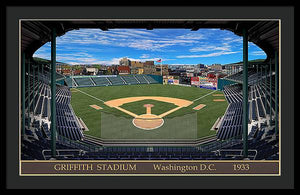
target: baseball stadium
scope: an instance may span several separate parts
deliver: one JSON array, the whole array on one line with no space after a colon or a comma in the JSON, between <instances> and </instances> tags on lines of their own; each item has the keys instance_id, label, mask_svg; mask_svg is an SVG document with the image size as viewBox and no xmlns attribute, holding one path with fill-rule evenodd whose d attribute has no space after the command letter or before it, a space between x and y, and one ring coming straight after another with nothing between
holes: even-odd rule
<instances>
[{"instance_id":1,"label":"baseball stadium","mask_svg":"<svg viewBox=\"0 0 300 195\"><path fill-rule=\"evenodd\" d=\"M279 38L280 24L278 20L247 21L239 20L134 20L119 20L21 20L20 43L20 68L21 72L20 115L20 154L21 160L184 160L279 160L280 117L279 68ZM56 37L62 36L69 31L86 28L96 28L101 30L138 28L150 30L154 28L176 28L189 29L196 31L201 28L211 28L228 30L243 38L243 57L242 62L225 65L228 74L224 77L205 81L201 78L192 77L189 82L185 82L182 78L166 77L161 74L73 75L64 75L57 71L56 50ZM267 58L262 61L248 61L248 42L252 42L266 53ZM37 61L32 55L47 42L51 42L51 61ZM206 82L202 85L195 85L196 82Z\"/></svg>"}]
</instances>

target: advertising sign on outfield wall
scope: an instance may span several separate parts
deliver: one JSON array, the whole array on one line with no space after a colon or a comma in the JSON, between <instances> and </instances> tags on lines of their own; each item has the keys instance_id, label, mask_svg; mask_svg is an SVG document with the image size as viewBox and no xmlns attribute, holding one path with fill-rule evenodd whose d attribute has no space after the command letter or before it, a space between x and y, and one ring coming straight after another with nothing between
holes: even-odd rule
<instances>
[{"instance_id":1,"label":"advertising sign on outfield wall","mask_svg":"<svg viewBox=\"0 0 300 195\"><path fill-rule=\"evenodd\" d=\"M195 86L199 86L200 85L199 78L200 77L191 77L191 85Z\"/></svg>"}]
</instances>

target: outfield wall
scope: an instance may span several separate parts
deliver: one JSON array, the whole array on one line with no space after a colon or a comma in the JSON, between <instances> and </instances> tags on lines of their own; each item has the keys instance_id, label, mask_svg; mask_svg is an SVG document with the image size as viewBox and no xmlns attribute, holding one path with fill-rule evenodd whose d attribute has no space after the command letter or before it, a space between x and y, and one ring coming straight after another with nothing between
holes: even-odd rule
<instances>
[{"instance_id":1,"label":"outfield wall","mask_svg":"<svg viewBox=\"0 0 300 195\"><path fill-rule=\"evenodd\" d=\"M163 84L163 77L159 75L150 75L148 74L146 75L151 77L158 82L158 83Z\"/></svg>"},{"instance_id":2,"label":"outfield wall","mask_svg":"<svg viewBox=\"0 0 300 195\"><path fill-rule=\"evenodd\" d=\"M224 86L233 84L237 83L231 80L227 80L226 78L219 78L217 84L217 89L219 90L223 90Z\"/></svg>"}]
</instances>

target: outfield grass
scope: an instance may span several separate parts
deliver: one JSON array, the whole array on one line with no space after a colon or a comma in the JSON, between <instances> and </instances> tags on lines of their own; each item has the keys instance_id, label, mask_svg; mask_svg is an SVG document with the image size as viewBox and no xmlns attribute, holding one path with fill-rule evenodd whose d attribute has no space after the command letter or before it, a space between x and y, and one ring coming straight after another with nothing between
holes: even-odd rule
<instances>
[{"instance_id":1,"label":"outfield grass","mask_svg":"<svg viewBox=\"0 0 300 195\"><path fill-rule=\"evenodd\" d=\"M105 112L109 114L112 114L117 117L132 118L132 117L114 108L110 108L103 103L109 100L128 97L143 96L158 96L171 97L194 101L190 106L181 109L166 116L166 118L171 118L178 117L197 112L197 136L199 137L207 136L215 134L215 131L210 130L217 118L223 115L228 105L227 101L221 102L214 102L213 99L225 99L225 97L217 97L212 94L221 94L223 92L193 87L188 87L172 85L150 84L152 85L145 84L147 85L129 85L119 86L97 87L79 88L80 92L75 89L71 89L72 93L71 104L77 116L81 118L90 130L84 133L99 137L101 136L101 112ZM146 108L143 107L144 104L153 104L152 113L155 114L160 114L171 109L176 107L174 104L152 100L143 100L141 101L133 102L122 105L121 107L139 115L146 113ZM198 111L191 109L200 104L205 104L205 107ZM89 106L94 104L104 108L101 110L97 110ZM99 98L98 100L94 98L93 97ZM83 93L89 94L89 96ZM198 99L203 96L205 97Z\"/></svg>"}]
</instances>

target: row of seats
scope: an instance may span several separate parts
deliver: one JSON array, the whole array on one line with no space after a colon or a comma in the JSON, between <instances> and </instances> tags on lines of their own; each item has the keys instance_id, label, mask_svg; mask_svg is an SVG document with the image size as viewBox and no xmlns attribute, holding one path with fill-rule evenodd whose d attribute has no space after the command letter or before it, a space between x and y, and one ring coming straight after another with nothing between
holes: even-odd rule
<instances>
[{"instance_id":1,"label":"row of seats","mask_svg":"<svg viewBox=\"0 0 300 195\"><path fill-rule=\"evenodd\" d=\"M91 78L97 86L106 86L110 85L110 81L106 78L108 77L91 77Z\"/></svg>"},{"instance_id":2,"label":"row of seats","mask_svg":"<svg viewBox=\"0 0 300 195\"><path fill-rule=\"evenodd\" d=\"M110 76L104 77L106 76L96 77L89 77L85 76L80 78L81 77L71 78L66 78L65 81L66 85L70 87L74 87L75 86L79 87L92 86L99 86L120 85L126 85L147 84L154 84L159 82L157 81L150 76L148 75L117 75L115 76Z\"/></svg>"},{"instance_id":3,"label":"row of seats","mask_svg":"<svg viewBox=\"0 0 300 195\"><path fill-rule=\"evenodd\" d=\"M258 72L254 69L250 69L249 67L248 72L248 83L252 83L256 82L257 78L260 76L260 72ZM240 72L233 74L225 78L227 78L233 80L234 80L242 82L243 80L243 71L240 71Z\"/></svg>"},{"instance_id":4,"label":"row of seats","mask_svg":"<svg viewBox=\"0 0 300 195\"><path fill-rule=\"evenodd\" d=\"M242 113L243 107L242 84L234 84L230 85L224 86L224 94L229 104L226 112L224 115L223 120L218 130L217 135L217 139L225 140L237 136L241 135L242 131L239 127L242 125ZM248 118L249 118L248 123L251 124L257 123L261 123L265 122L266 118L270 113L270 96L269 94L270 90L270 86L268 82L271 78L267 77L260 81L248 87L248 109L249 113ZM272 108L272 115L275 111L275 99L273 96L275 96L275 89L276 88L272 87L272 100L271 98ZM274 86L275 82L271 85ZM271 81L274 82L274 79Z\"/></svg>"},{"instance_id":5,"label":"row of seats","mask_svg":"<svg viewBox=\"0 0 300 195\"><path fill-rule=\"evenodd\" d=\"M82 77L84 78L74 78L74 79L78 85L79 86L93 86L93 84L90 78Z\"/></svg>"},{"instance_id":6,"label":"row of seats","mask_svg":"<svg viewBox=\"0 0 300 195\"><path fill-rule=\"evenodd\" d=\"M265 131L269 128L267 127L266 127L261 130L256 132L256 136L249 136L248 145L248 149L251 150L255 150L257 153L255 157L255 160L278 160L279 158L279 140L278 135L275 135L275 130L273 127L271 130ZM241 142L239 143L234 145L227 148L222 148L224 149L237 150L242 150L243 148L243 143ZM257 130L257 127L252 130Z\"/></svg>"},{"instance_id":7,"label":"row of seats","mask_svg":"<svg viewBox=\"0 0 300 195\"><path fill-rule=\"evenodd\" d=\"M146 76L140 75L135 75L134 77L138 80L140 84L148 84L148 82L145 77Z\"/></svg>"},{"instance_id":8,"label":"row of seats","mask_svg":"<svg viewBox=\"0 0 300 195\"><path fill-rule=\"evenodd\" d=\"M56 123L58 134L72 140L81 140L83 137L83 135L76 119L76 117L71 108L70 104L71 94L68 87L64 86L59 86L57 87L56 100Z\"/></svg>"}]
</instances>

